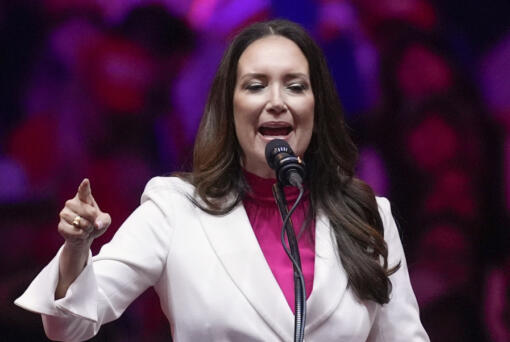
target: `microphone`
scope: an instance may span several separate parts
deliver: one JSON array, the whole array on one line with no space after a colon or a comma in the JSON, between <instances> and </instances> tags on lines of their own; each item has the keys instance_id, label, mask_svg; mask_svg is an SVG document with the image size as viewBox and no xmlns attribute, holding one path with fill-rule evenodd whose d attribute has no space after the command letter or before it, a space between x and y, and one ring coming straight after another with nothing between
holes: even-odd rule
<instances>
[{"instance_id":1,"label":"microphone","mask_svg":"<svg viewBox=\"0 0 510 342\"><path fill-rule=\"evenodd\" d=\"M266 145L265 152L266 160L269 166L276 171L276 175L279 182L283 185L291 185L300 188L302 187L303 178L305 177L305 173L304 162L298 157L296 157L290 146L286 141L279 139L273 139Z\"/></svg>"},{"instance_id":2,"label":"microphone","mask_svg":"<svg viewBox=\"0 0 510 342\"><path fill-rule=\"evenodd\" d=\"M304 164L300 158L296 156L286 141L279 139L275 139L266 144L265 153L266 160L269 166L276 171L278 182L273 185L273 193L283 221L281 236L282 245L293 265L294 277L295 308L294 331L294 342L300 342L304 341L304 335L306 320L306 291L304 278L301 263L298 245L291 219L291 215L296 209L302 198L304 191L302 184L305 173ZM292 185L299 188L299 195L289 212L287 209L287 205L283 188L286 185ZM285 234L287 236L288 248L285 240Z\"/></svg>"}]
</instances>

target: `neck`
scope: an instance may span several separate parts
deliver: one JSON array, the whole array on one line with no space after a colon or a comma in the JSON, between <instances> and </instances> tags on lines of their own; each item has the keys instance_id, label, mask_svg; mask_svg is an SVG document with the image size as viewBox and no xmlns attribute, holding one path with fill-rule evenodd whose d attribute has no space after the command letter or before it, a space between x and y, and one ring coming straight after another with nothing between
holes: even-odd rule
<instances>
[{"instance_id":1,"label":"neck","mask_svg":"<svg viewBox=\"0 0 510 342\"><path fill-rule=\"evenodd\" d=\"M268 166L267 163L261 164L250 163L246 163L242 160L241 164L244 169L249 172L259 177L267 179L275 179L276 177L275 171Z\"/></svg>"}]
</instances>

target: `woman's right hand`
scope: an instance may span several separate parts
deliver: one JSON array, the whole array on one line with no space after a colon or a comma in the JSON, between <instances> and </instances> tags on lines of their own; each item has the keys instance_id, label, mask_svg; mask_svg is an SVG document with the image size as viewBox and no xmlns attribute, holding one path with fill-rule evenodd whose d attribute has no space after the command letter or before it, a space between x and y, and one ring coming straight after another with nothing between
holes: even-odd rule
<instances>
[{"instance_id":1,"label":"woman's right hand","mask_svg":"<svg viewBox=\"0 0 510 342\"><path fill-rule=\"evenodd\" d=\"M66 201L65 206L60 213L60 221L58 227L59 232L65 240L59 262L59 278L55 292L55 299L59 299L64 297L68 289L84 268L87 262L90 247L94 239L103 234L111 223L111 218L109 214L102 212L93 197L91 191L90 183L88 179L84 179L79 186L77 193L72 199Z\"/></svg>"},{"instance_id":2,"label":"woman's right hand","mask_svg":"<svg viewBox=\"0 0 510 342\"><path fill-rule=\"evenodd\" d=\"M59 232L65 240L67 245L73 249L78 250L88 250L93 240L103 234L111 223L111 218L109 214L102 212L92 196L90 183L88 179L84 179L79 186L76 195L71 199L66 202L64 207L60 213L60 221L58 227Z\"/></svg>"}]
</instances>

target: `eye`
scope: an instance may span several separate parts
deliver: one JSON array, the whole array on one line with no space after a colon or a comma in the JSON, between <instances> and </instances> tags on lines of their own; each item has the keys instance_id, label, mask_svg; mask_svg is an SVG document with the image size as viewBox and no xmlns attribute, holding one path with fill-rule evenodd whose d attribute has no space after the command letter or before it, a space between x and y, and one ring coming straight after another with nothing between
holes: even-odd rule
<instances>
[{"instance_id":1,"label":"eye","mask_svg":"<svg viewBox=\"0 0 510 342\"><path fill-rule=\"evenodd\" d=\"M308 88L306 84L300 83L292 83L288 85L287 88L293 92L297 93L301 93L305 91Z\"/></svg>"},{"instance_id":2,"label":"eye","mask_svg":"<svg viewBox=\"0 0 510 342\"><path fill-rule=\"evenodd\" d=\"M246 89L251 92L256 92L264 88L264 84L260 83L250 83L246 85L245 84L245 89Z\"/></svg>"}]
</instances>

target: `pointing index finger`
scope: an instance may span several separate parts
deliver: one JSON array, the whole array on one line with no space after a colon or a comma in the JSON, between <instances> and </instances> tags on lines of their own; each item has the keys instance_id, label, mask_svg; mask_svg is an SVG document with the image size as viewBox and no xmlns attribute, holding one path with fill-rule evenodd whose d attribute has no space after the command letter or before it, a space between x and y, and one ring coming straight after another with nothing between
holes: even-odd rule
<instances>
[{"instance_id":1,"label":"pointing index finger","mask_svg":"<svg viewBox=\"0 0 510 342\"><path fill-rule=\"evenodd\" d=\"M85 203L92 205L96 204L95 203L91 193L90 181L86 178L80 183L77 194L79 200Z\"/></svg>"}]
</instances>

